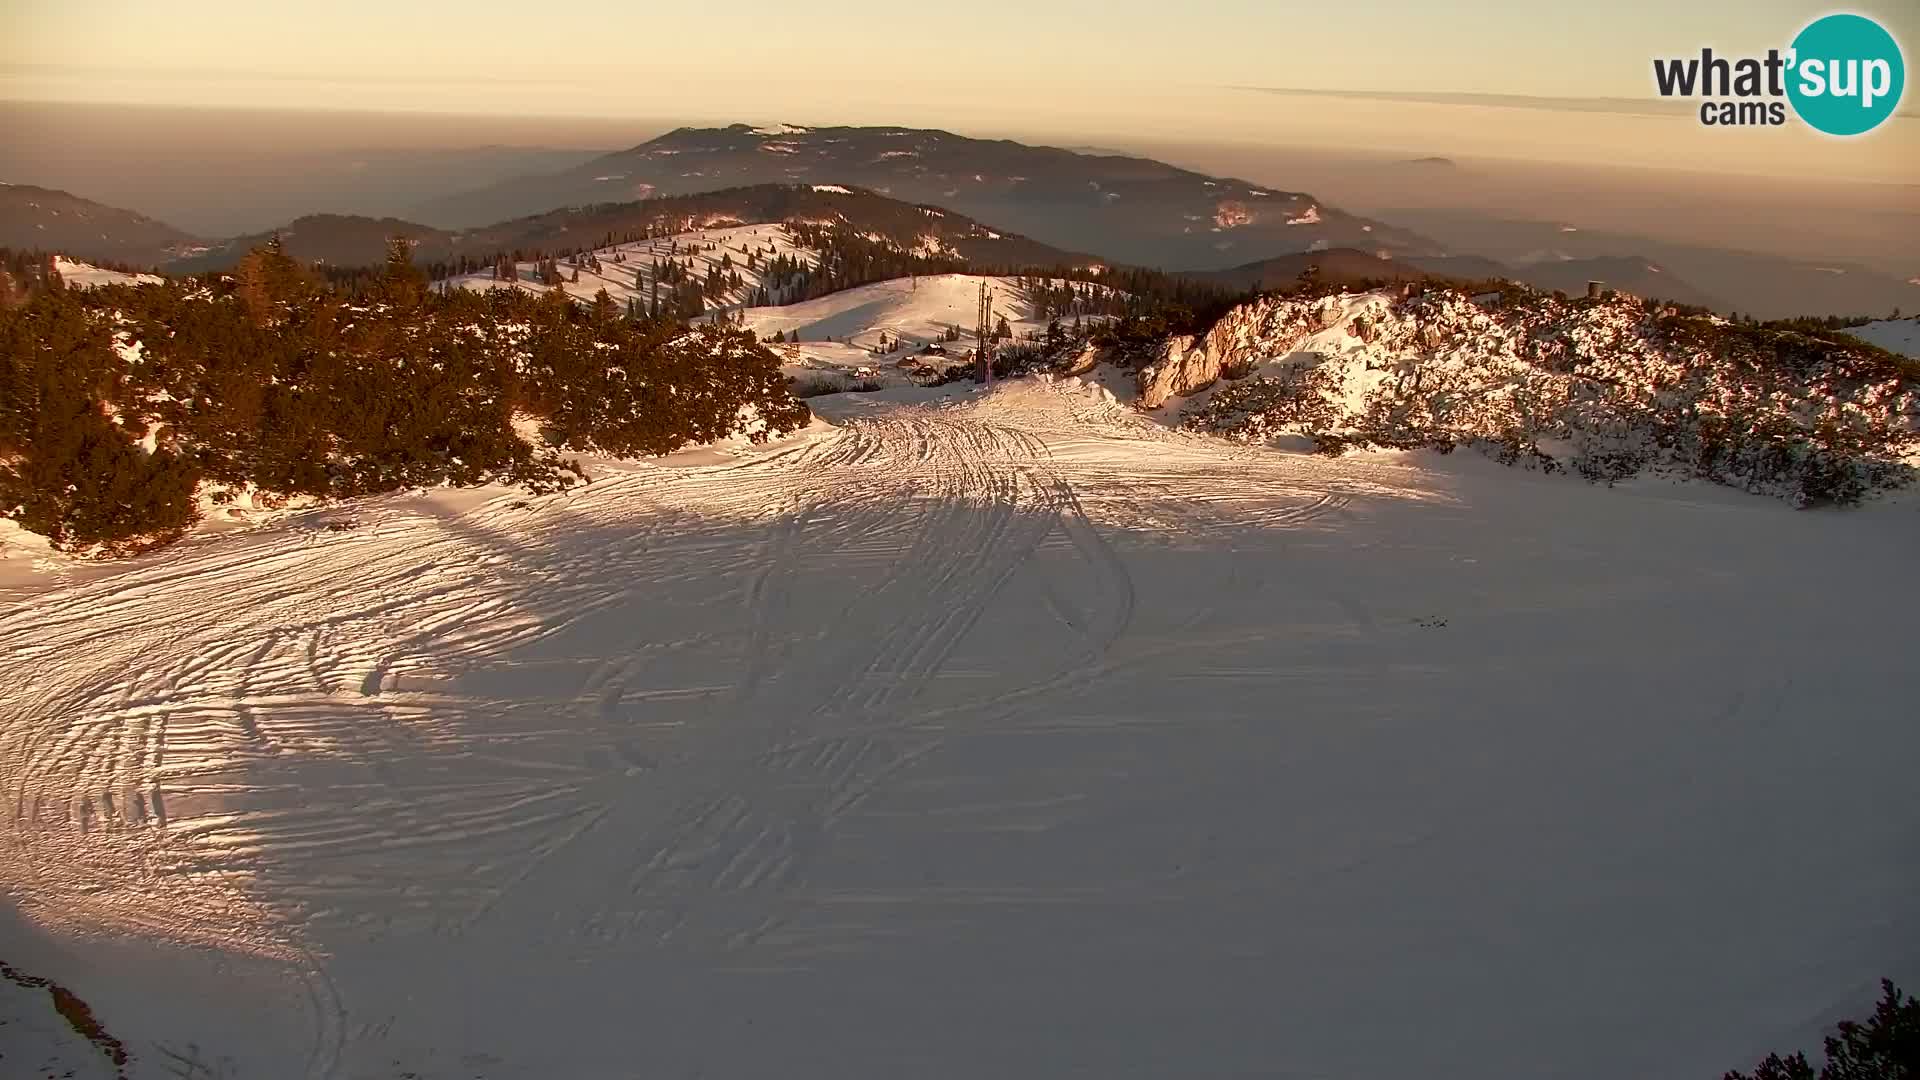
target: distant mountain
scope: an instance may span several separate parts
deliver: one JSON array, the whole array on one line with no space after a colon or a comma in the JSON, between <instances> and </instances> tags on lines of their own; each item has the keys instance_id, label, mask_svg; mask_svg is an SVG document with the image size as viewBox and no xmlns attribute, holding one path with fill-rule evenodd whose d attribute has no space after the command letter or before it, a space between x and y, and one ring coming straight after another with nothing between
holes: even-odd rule
<instances>
[{"instance_id":1,"label":"distant mountain","mask_svg":"<svg viewBox=\"0 0 1920 1080\"><path fill-rule=\"evenodd\" d=\"M1647 260L1631 257L1605 257L1513 265L1477 256L1458 256L1392 259L1353 249L1333 249L1322 251L1290 254L1222 270L1193 275L1238 288L1277 289L1296 282L1310 266L1324 282L1347 284L1376 281L1408 281L1431 280L1468 282L1499 278L1512 280L1548 291L1560 290L1574 296L1584 293L1589 280L1600 280L1610 289L1645 297L1718 309L1722 306L1711 297Z\"/></svg>"},{"instance_id":2,"label":"distant mountain","mask_svg":"<svg viewBox=\"0 0 1920 1080\"><path fill-rule=\"evenodd\" d=\"M321 214L304 216L273 230L228 239L165 265L167 272L185 274L229 268L277 232L288 253L302 262L345 267L376 265L383 261L388 239L400 235L414 242L418 261L432 261L452 251L457 244L455 234L395 218L374 218L355 215Z\"/></svg>"},{"instance_id":3,"label":"distant mountain","mask_svg":"<svg viewBox=\"0 0 1920 1080\"><path fill-rule=\"evenodd\" d=\"M1911 282L1842 255L1816 259L1674 241L1651 230L1643 234L1573 226L1564 222L1505 218L1475 211L1411 207L1379 211L1397 221L1406 221L1457 250L1480 252L1541 278L1571 279L1581 273L1625 290L1703 304L1723 313L1733 310L1767 319L1814 315L1883 315L1895 308L1911 311L1920 306L1920 277ZM1603 261L1624 253L1659 269L1658 273ZM1675 276L1685 281L1710 299L1691 299L1664 280Z\"/></svg>"},{"instance_id":4,"label":"distant mountain","mask_svg":"<svg viewBox=\"0 0 1920 1080\"><path fill-rule=\"evenodd\" d=\"M1409 261L1386 259L1372 253L1350 248L1338 248L1309 252L1291 253L1220 270L1191 272L1187 275L1241 289L1276 290L1298 282L1311 268L1322 281L1334 284L1354 284L1377 281L1416 281L1437 279L1447 276ZM1499 274L1462 274L1463 277L1505 276L1506 268L1491 264Z\"/></svg>"},{"instance_id":5,"label":"distant mountain","mask_svg":"<svg viewBox=\"0 0 1920 1080\"><path fill-rule=\"evenodd\" d=\"M1693 286L1662 266L1640 256L1595 256L1591 257L1542 260L1514 265L1508 276L1543 289L1563 291L1575 295L1583 293L1589 281L1599 280L1608 288L1640 296L1705 307L1724 312L1728 308L1724 301ZM1445 265L1453 260L1418 260L1423 265Z\"/></svg>"},{"instance_id":6,"label":"distant mountain","mask_svg":"<svg viewBox=\"0 0 1920 1080\"><path fill-rule=\"evenodd\" d=\"M910 204L870 192L838 185L765 184L690 195L586 206L543 213L458 232L401 220L334 215L305 216L277 230L287 251L297 259L340 267L373 266L383 261L389 236L404 236L413 242L415 263L451 262L463 256L484 261L499 253L584 249L604 244L608 238L659 230L682 232L728 225L787 222L834 223L902 250L956 257L981 267L1016 267L1098 263L1098 259L1058 249L941 209ZM184 274L229 267L272 234L265 232L232 239L166 268Z\"/></svg>"},{"instance_id":7,"label":"distant mountain","mask_svg":"<svg viewBox=\"0 0 1920 1080\"><path fill-rule=\"evenodd\" d=\"M1346 213L1307 195L1201 174L1152 160L1121 155L1094 155L1003 140L977 140L942 131L886 127L750 127L743 124L720 129L678 129L649 142L552 174L524 177L421 205L416 216L446 226L463 226L560 207L705 191L732 185L799 182L856 186L912 202L935 205L1026 233L1043 243L1123 262L1177 269L1224 269L1256 256L1347 246L1400 256L1444 254L1440 246L1413 232Z\"/></svg>"},{"instance_id":8,"label":"distant mountain","mask_svg":"<svg viewBox=\"0 0 1920 1080\"><path fill-rule=\"evenodd\" d=\"M1524 280L1514 266L1489 258L1476 255L1450 255L1438 257L1425 257L1408 260L1402 265L1425 271L1436 277L1462 281L1477 281L1492 278Z\"/></svg>"},{"instance_id":9,"label":"distant mountain","mask_svg":"<svg viewBox=\"0 0 1920 1080\"><path fill-rule=\"evenodd\" d=\"M190 251L202 242L188 233L135 212L98 203L64 191L28 185L0 184L0 247L47 250L82 259L153 267Z\"/></svg>"}]
</instances>

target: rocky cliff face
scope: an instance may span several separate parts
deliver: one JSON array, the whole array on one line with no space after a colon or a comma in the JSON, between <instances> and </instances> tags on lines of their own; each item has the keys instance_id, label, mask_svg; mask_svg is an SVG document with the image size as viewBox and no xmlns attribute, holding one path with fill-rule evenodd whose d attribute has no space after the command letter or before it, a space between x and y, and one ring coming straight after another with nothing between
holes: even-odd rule
<instances>
[{"instance_id":1,"label":"rocky cliff face","mask_svg":"<svg viewBox=\"0 0 1920 1080\"><path fill-rule=\"evenodd\" d=\"M1194 335L1179 335L1170 338L1161 345L1157 358L1138 372L1139 403L1142 408L1158 409L1172 398L1186 396L1212 385L1220 376L1222 357L1209 356L1204 348L1196 347Z\"/></svg>"},{"instance_id":2,"label":"rocky cliff face","mask_svg":"<svg viewBox=\"0 0 1920 1080\"><path fill-rule=\"evenodd\" d=\"M1181 335L1167 339L1156 358L1137 375L1141 408L1158 409L1173 398L1189 396L1223 379L1243 379L1261 361L1293 352L1309 335L1351 322L1350 333L1371 341L1372 325L1363 317L1351 317L1345 297L1333 296L1311 301L1271 296L1239 306L1220 319L1203 336ZM1395 291L1380 296L1400 296Z\"/></svg>"}]
</instances>

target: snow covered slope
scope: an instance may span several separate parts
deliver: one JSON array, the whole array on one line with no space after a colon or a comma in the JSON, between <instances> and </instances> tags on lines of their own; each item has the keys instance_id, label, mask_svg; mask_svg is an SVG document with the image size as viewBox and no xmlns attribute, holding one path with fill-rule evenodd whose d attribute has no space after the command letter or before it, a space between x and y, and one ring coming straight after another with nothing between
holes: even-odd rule
<instances>
[{"instance_id":1,"label":"snow covered slope","mask_svg":"<svg viewBox=\"0 0 1920 1080\"><path fill-rule=\"evenodd\" d=\"M923 278L891 280L858 287L798 304L750 309L745 313L746 325L764 339L778 333L808 341L829 338L856 344L875 345L882 330L900 336L906 343L917 344L941 340L949 327L963 327L971 335L976 320L979 277L968 275L940 275ZM1010 283L1004 279L985 279L1004 298Z\"/></svg>"},{"instance_id":2,"label":"snow covered slope","mask_svg":"<svg viewBox=\"0 0 1920 1080\"><path fill-rule=\"evenodd\" d=\"M1844 332L1892 352L1911 357L1920 358L1920 317L1900 319L1881 320L1848 329Z\"/></svg>"},{"instance_id":3,"label":"snow covered slope","mask_svg":"<svg viewBox=\"0 0 1920 1080\"><path fill-rule=\"evenodd\" d=\"M1016 278L953 274L891 280L855 287L796 304L743 307L767 281L760 270L747 267L749 253L762 268L768 258L789 257L812 265L819 253L803 246L781 225L749 225L684 233L594 250L598 265L575 268L562 261L562 288L572 297L588 303L602 288L624 309L629 300L648 302L656 261L677 260L695 277L703 277L727 256L729 269L740 274L743 284L711 302L710 311L730 311L766 342L777 334L800 342L778 347L793 374L820 368L892 377L897 361L917 354L922 346L943 341L950 326L959 328L963 339L950 345L954 360L974 347L979 282L986 281L993 293L993 316L1006 319L1015 339L1046 332L1046 321L1036 317ZM513 281L500 281L485 273L455 278L452 286L482 290L503 285L543 294L535 263L522 262ZM874 355L883 337L898 346L887 354Z\"/></svg>"},{"instance_id":4,"label":"snow covered slope","mask_svg":"<svg viewBox=\"0 0 1920 1080\"><path fill-rule=\"evenodd\" d=\"M772 345L786 360L789 373L797 376L809 371L842 372L864 381L896 386L914 381L904 371L940 371L954 364L968 363L977 339L976 325L980 283L987 283L994 322L1004 319L1014 342L1046 333L1048 320L1038 317L1019 278L947 274L876 282L792 305L751 308L739 313L745 325L767 343L779 335L786 342ZM1106 286L1077 282L1074 287L1106 291ZM940 346L944 356L927 355L928 346ZM950 328L959 332L958 340L946 341Z\"/></svg>"},{"instance_id":5,"label":"snow covered slope","mask_svg":"<svg viewBox=\"0 0 1920 1080\"><path fill-rule=\"evenodd\" d=\"M767 260L786 256L817 265L819 253L801 246L784 226L777 224L753 224L691 231L592 249L598 267L560 261L561 287L574 298L590 302L602 288L625 310L628 300L647 301L652 294L657 265L676 262L697 281L725 262L729 271L737 271L743 284L710 301L709 310L735 309L749 302L766 280L761 270L748 265L749 254L762 268ZM542 294L550 288L541 282L535 261L515 263L516 278L506 282L484 272L451 278L450 287L483 290L504 285Z\"/></svg>"},{"instance_id":6,"label":"snow covered slope","mask_svg":"<svg viewBox=\"0 0 1920 1080\"><path fill-rule=\"evenodd\" d=\"M1071 382L825 400L835 425L724 466L628 469L565 495L387 497L175 548L87 580L50 577L0 606L0 890L25 919L0 922L0 955L71 988L134 1054L129 1075L264 1077L1110 1077L1220 1076L1694 1078L1745 1065L1868 1005L1880 976L1920 984L1913 926L1911 620L1920 520L1911 503L1811 515L1720 489L1609 490L1458 455L1307 457L1174 434Z\"/></svg>"},{"instance_id":7,"label":"snow covered slope","mask_svg":"<svg viewBox=\"0 0 1920 1080\"><path fill-rule=\"evenodd\" d=\"M850 289L798 304L748 309L744 314L746 325L763 338L770 338L777 332L806 341L828 338L864 345L876 344L881 331L909 346L940 341L950 327L959 329L971 345L977 319L979 284L984 281L991 290L994 316L1006 319L1015 338L1046 331L1046 322L1035 317L1015 278L950 274L884 281Z\"/></svg>"}]
</instances>

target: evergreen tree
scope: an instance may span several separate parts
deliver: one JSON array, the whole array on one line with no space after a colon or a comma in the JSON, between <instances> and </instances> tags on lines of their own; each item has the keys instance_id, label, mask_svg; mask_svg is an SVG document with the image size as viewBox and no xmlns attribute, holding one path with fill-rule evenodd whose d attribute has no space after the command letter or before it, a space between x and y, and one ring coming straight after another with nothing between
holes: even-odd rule
<instances>
[{"instance_id":1,"label":"evergreen tree","mask_svg":"<svg viewBox=\"0 0 1920 1080\"><path fill-rule=\"evenodd\" d=\"M1911 1080L1920 1074L1920 1000L1902 994L1890 980L1882 980L1883 996L1867 1022L1843 1021L1837 1025L1837 1034L1824 1039L1826 1061L1817 1074L1802 1052L1784 1058L1772 1053L1750 1075L1730 1070L1723 1080Z\"/></svg>"},{"instance_id":2,"label":"evergreen tree","mask_svg":"<svg viewBox=\"0 0 1920 1080\"><path fill-rule=\"evenodd\" d=\"M412 307L420 303L427 290L427 277L412 263L412 243L402 235L389 238L386 260L382 275L382 291L390 302L402 307Z\"/></svg>"},{"instance_id":3,"label":"evergreen tree","mask_svg":"<svg viewBox=\"0 0 1920 1080\"><path fill-rule=\"evenodd\" d=\"M606 289L602 288L596 292L590 312L590 317L595 324L603 324L613 321L617 316L617 306Z\"/></svg>"},{"instance_id":4,"label":"evergreen tree","mask_svg":"<svg viewBox=\"0 0 1920 1080\"><path fill-rule=\"evenodd\" d=\"M240 282L240 296L258 324L264 325L279 315L287 305L305 294L309 281L301 267L286 253L280 236L276 231L261 247L254 249L239 262L235 273Z\"/></svg>"}]
</instances>

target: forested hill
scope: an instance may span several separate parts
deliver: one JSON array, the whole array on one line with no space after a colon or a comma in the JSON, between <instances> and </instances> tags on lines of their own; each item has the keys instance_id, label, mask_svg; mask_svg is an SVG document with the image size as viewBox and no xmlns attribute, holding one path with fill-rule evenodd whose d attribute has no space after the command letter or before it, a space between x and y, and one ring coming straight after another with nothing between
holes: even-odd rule
<instances>
[{"instance_id":1,"label":"forested hill","mask_svg":"<svg viewBox=\"0 0 1920 1080\"><path fill-rule=\"evenodd\" d=\"M294 259L339 268L380 266L390 237L401 236L413 243L415 262L438 276L437 268L457 273L483 267L502 254L519 259L561 256L643 237L742 224L787 223L827 227L905 252L950 257L971 266L1006 267L1088 264L1101 261L1056 248L952 212L904 202L874 192L839 185L762 184L710 192L558 209L468 230L451 231L402 220L333 215L306 216L275 230L231 239L195 256L166 265L168 272L190 273L229 268L276 233Z\"/></svg>"},{"instance_id":2,"label":"forested hill","mask_svg":"<svg viewBox=\"0 0 1920 1080\"><path fill-rule=\"evenodd\" d=\"M0 248L54 251L96 263L116 263L149 268L189 254L204 241L179 229L136 212L92 201L64 191L30 185L0 183Z\"/></svg>"}]
</instances>

